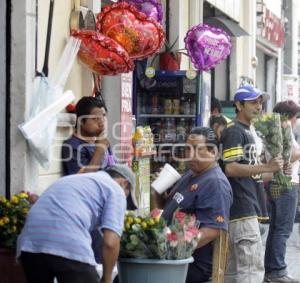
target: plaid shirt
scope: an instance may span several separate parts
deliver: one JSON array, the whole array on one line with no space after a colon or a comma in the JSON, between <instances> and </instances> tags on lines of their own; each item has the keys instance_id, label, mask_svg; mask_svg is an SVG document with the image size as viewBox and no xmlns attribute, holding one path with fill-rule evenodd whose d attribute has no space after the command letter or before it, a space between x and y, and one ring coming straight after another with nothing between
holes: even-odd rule
<instances>
[{"instance_id":1,"label":"plaid shirt","mask_svg":"<svg viewBox=\"0 0 300 283\"><path fill-rule=\"evenodd\" d=\"M268 185L266 189L268 195L272 198L277 198L281 196L284 192L288 192L292 190L294 186L298 186L299 185L298 183L294 183L292 182L290 187L288 186L284 186L284 187L279 185L276 181L272 180Z\"/></svg>"}]
</instances>

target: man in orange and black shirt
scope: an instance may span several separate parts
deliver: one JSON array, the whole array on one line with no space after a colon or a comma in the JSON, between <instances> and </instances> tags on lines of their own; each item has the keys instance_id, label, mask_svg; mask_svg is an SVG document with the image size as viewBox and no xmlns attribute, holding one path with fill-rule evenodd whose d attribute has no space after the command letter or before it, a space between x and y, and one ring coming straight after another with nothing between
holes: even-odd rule
<instances>
[{"instance_id":1,"label":"man in orange and black shirt","mask_svg":"<svg viewBox=\"0 0 300 283\"><path fill-rule=\"evenodd\" d=\"M257 191L257 185L262 173L275 172L282 168L283 164L282 158L278 157L272 160L267 164L259 164L257 158L255 142L250 130L251 120L261 112L262 108L263 97L259 90L250 85L239 87L234 98L236 109L236 119L223 132L221 138L221 145L223 148L223 163L225 173L232 187L233 193L233 202L230 212L229 234L230 240L230 253L228 261L228 265L225 276L225 282L235 283L246 282L262 282L264 277L263 249L259 227L258 217L260 216L260 209Z\"/></svg>"}]
</instances>

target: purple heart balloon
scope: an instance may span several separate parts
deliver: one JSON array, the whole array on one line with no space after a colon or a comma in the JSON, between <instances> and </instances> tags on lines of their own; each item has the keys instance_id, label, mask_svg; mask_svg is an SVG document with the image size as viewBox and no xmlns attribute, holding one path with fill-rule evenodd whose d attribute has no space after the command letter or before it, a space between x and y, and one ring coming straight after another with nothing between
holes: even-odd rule
<instances>
[{"instance_id":1,"label":"purple heart balloon","mask_svg":"<svg viewBox=\"0 0 300 283\"><path fill-rule=\"evenodd\" d=\"M228 34L224 31L218 28L212 27L208 25L204 24L200 24L191 28L188 32L184 40L187 51L195 68L199 70L209 70L215 67L219 63L225 59L229 55L232 46L230 38Z\"/></svg>"},{"instance_id":2,"label":"purple heart balloon","mask_svg":"<svg viewBox=\"0 0 300 283\"><path fill-rule=\"evenodd\" d=\"M161 23L163 18L162 5L159 0L123 0L123 1L135 6L137 9L147 15L147 16L152 18Z\"/></svg>"}]
</instances>

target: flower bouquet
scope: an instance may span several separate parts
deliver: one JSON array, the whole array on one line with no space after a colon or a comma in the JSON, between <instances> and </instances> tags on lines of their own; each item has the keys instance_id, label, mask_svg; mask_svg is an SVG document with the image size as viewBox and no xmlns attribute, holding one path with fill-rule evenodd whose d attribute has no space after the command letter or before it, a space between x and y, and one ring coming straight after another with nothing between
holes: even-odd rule
<instances>
[{"instance_id":1,"label":"flower bouquet","mask_svg":"<svg viewBox=\"0 0 300 283\"><path fill-rule=\"evenodd\" d=\"M281 126L283 142L283 149L282 156L285 162L286 163L290 162L292 145L292 138L291 140L292 132L292 128L290 123L288 120L288 118L283 115L281 115Z\"/></svg>"},{"instance_id":2,"label":"flower bouquet","mask_svg":"<svg viewBox=\"0 0 300 283\"><path fill-rule=\"evenodd\" d=\"M6 198L0 196L0 248L5 248L14 249L16 245L17 238L21 231L25 222L26 217L28 212L30 208L30 197L28 193L22 192L11 197L11 200L7 200Z\"/></svg>"},{"instance_id":3,"label":"flower bouquet","mask_svg":"<svg viewBox=\"0 0 300 283\"><path fill-rule=\"evenodd\" d=\"M291 153L291 139L290 141L291 133L291 129L286 121L281 122L281 116L277 113L273 113L269 114L265 114L253 120L254 128L261 133L263 138L266 149L270 154L272 158L282 156L285 162L289 162ZM275 183L281 187L290 188L291 186L291 177L284 174L282 169L276 172L274 174Z\"/></svg>"},{"instance_id":4,"label":"flower bouquet","mask_svg":"<svg viewBox=\"0 0 300 283\"><path fill-rule=\"evenodd\" d=\"M194 215L189 215L179 211L175 212L171 223L168 227L166 223L160 216L160 210L154 210L149 215L143 216L136 216L132 213L128 213L125 218L125 229L121 241L120 258L139 258L162 259L182 259L189 258L197 246L200 236L198 228L199 224Z\"/></svg>"}]
</instances>

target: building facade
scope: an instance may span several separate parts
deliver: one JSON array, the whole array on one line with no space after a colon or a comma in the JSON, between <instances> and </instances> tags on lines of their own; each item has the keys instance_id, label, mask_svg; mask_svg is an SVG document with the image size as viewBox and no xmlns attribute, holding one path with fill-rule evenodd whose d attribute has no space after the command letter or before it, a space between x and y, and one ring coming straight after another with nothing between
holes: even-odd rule
<instances>
[{"instance_id":1,"label":"building facade","mask_svg":"<svg viewBox=\"0 0 300 283\"><path fill-rule=\"evenodd\" d=\"M283 74L298 76L298 21L295 7L297 0L276 1L230 0L225 1L215 0L162 0L165 13L164 24L169 42L174 42L178 36L177 49L184 48L184 38L189 28L200 23L211 23L217 26L223 25L231 33L232 47L230 57L208 73L211 84L211 95L216 97L225 102L231 103L236 89L245 77L251 79L261 89L268 94L270 98L267 103L267 110L271 110L274 104L281 99ZM70 128L58 128L53 151L54 158L49 170L45 171L37 163L28 149L26 142L17 127L28 117L32 88L36 70L41 70L44 58L45 41L49 4L49 0L37 0L38 6L38 18L36 18L36 0L8 0L0 3L0 28L6 32L0 34L0 67L1 117L0 121L1 141L0 157L1 162L0 171L0 194L14 193L23 189L39 193L61 175L60 152L60 145L63 139L70 134ZM57 63L69 36L69 20L73 5L73 0L55 1L51 44L50 51L50 76ZM114 113L114 109L120 109L120 96L122 85L121 76L103 77L103 93L107 103L109 111L108 116L110 125L120 121L120 117ZM93 81L90 73L77 62L73 67L65 88L73 90L78 100L81 96L91 95L93 87ZM81 9L84 13L89 6L95 13L100 12L101 0L81 0ZM181 65L181 70L187 70L193 67L188 58L183 58ZM266 30L269 22L277 24L277 29ZM115 2L107 0L102 2L102 6ZM287 28L282 42L282 30Z\"/></svg>"}]
</instances>

